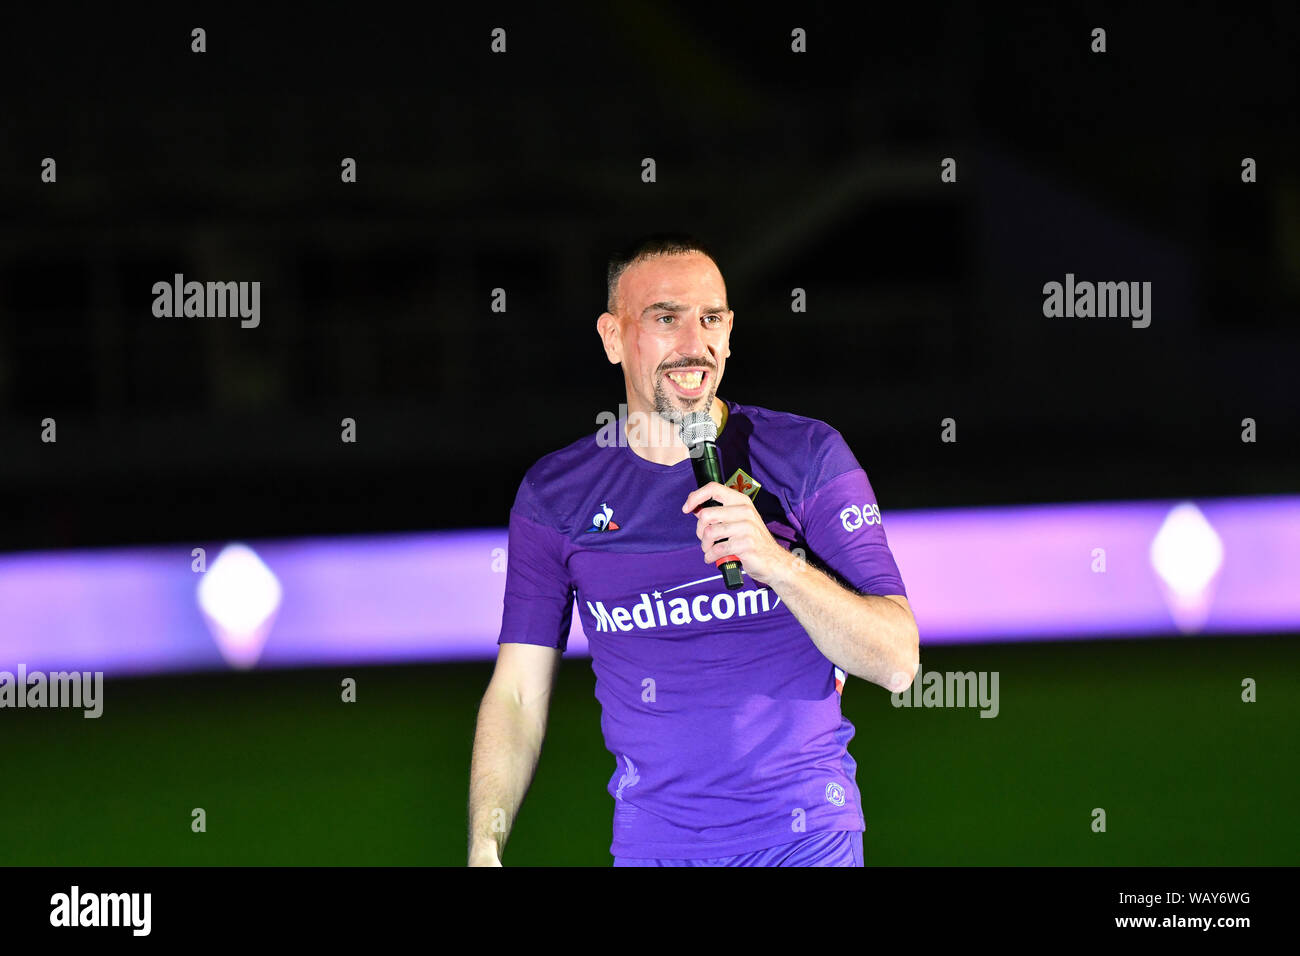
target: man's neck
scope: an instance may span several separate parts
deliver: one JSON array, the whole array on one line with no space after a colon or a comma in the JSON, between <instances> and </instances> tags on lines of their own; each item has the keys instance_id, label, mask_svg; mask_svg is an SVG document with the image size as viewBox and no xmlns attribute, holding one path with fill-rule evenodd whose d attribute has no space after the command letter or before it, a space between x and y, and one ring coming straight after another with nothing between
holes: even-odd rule
<instances>
[{"instance_id":1,"label":"man's neck","mask_svg":"<svg viewBox=\"0 0 1300 956\"><path fill-rule=\"evenodd\" d=\"M629 447L639 456L654 463L669 466L675 465L689 457L688 451L680 436L680 426L667 421L652 411L639 414L629 414L629 419L624 425L624 435ZM725 426L728 414L725 402L715 396L709 414L717 426L719 437Z\"/></svg>"}]
</instances>

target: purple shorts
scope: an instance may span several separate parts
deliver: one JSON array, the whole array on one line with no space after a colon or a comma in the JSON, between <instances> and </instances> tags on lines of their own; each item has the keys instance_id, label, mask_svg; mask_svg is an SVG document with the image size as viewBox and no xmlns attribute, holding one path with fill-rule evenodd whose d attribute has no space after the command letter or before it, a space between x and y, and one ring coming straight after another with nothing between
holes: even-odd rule
<instances>
[{"instance_id":1,"label":"purple shorts","mask_svg":"<svg viewBox=\"0 0 1300 956\"><path fill-rule=\"evenodd\" d=\"M808 836L791 843L732 856L701 859L652 859L615 857L613 865L617 867L651 866L863 866L863 831L829 831Z\"/></svg>"}]
</instances>

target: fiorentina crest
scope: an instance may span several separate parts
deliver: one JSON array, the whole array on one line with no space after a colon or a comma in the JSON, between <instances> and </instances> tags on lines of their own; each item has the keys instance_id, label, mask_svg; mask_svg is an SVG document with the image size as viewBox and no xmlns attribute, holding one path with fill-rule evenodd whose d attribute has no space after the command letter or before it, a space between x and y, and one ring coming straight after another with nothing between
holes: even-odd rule
<instances>
[{"instance_id":1,"label":"fiorentina crest","mask_svg":"<svg viewBox=\"0 0 1300 956\"><path fill-rule=\"evenodd\" d=\"M742 470L738 468L725 484L730 488L740 491L753 499L755 499L761 484Z\"/></svg>"}]
</instances>

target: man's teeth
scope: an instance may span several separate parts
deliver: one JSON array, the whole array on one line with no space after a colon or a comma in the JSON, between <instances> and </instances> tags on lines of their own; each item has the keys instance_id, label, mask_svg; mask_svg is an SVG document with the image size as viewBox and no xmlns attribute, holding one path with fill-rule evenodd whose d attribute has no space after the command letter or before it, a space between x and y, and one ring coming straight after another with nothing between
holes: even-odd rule
<instances>
[{"instance_id":1,"label":"man's teeth","mask_svg":"<svg viewBox=\"0 0 1300 956\"><path fill-rule=\"evenodd\" d=\"M703 373L699 371L688 373L668 373L670 378L684 388L691 389L698 387L701 383Z\"/></svg>"}]
</instances>

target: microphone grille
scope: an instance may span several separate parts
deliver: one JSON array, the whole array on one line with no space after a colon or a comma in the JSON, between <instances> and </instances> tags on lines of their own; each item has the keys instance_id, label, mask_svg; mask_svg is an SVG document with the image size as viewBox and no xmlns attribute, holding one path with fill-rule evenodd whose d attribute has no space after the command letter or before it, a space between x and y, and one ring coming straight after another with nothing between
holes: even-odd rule
<instances>
[{"instance_id":1,"label":"microphone grille","mask_svg":"<svg viewBox=\"0 0 1300 956\"><path fill-rule=\"evenodd\" d=\"M680 430L683 443L689 448L705 441L714 442L717 437L717 425L706 411L698 411L686 414L682 419Z\"/></svg>"}]
</instances>

